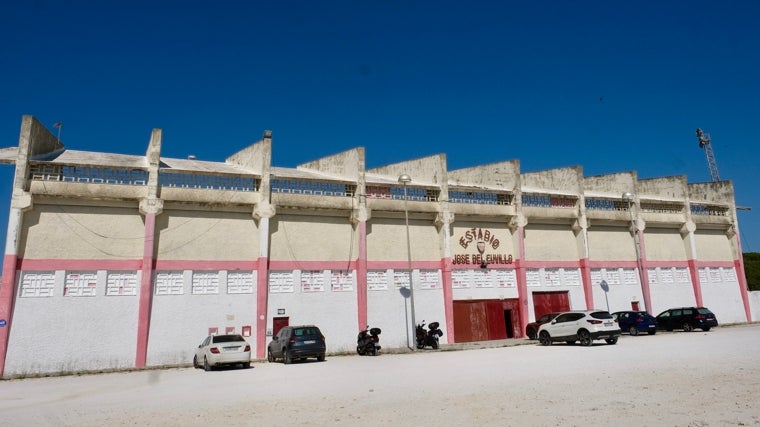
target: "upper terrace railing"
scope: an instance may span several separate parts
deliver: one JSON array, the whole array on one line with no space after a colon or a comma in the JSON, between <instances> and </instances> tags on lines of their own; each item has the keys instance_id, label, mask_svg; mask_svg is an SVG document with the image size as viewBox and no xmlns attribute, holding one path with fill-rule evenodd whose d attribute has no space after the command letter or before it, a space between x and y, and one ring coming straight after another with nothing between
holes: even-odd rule
<instances>
[{"instance_id":1,"label":"upper terrace railing","mask_svg":"<svg viewBox=\"0 0 760 427\"><path fill-rule=\"evenodd\" d=\"M513 194L503 193L480 192L453 190L449 190L449 201L453 203L472 204L504 205L512 205L514 198Z\"/></svg>"},{"instance_id":2,"label":"upper terrace railing","mask_svg":"<svg viewBox=\"0 0 760 427\"><path fill-rule=\"evenodd\" d=\"M43 163L32 163L30 166L30 179L35 180L68 182L125 185L147 185L149 172L141 169L83 166L66 165Z\"/></svg>"},{"instance_id":3,"label":"upper terrace railing","mask_svg":"<svg viewBox=\"0 0 760 427\"><path fill-rule=\"evenodd\" d=\"M586 209L593 210L616 211L627 211L629 206L628 202L621 200L606 199L596 198L585 198L585 205Z\"/></svg>"},{"instance_id":4,"label":"upper terrace railing","mask_svg":"<svg viewBox=\"0 0 760 427\"><path fill-rule=\"evenodd\" d=\"M656 213L666 213L683 214L684 210L684 205L682 204L675 203L641 202L640 206L642 212Z\"/></svg>"},{"instance_id":5,"label":"upper terrace railing","mask_svg":"<svg viewBox=\"0 0 760 427\"><path fill-rule=\"evenodd\" d=\"M404 186L370 186L372 185L366 187L366 198L384 199L404 200L405 194ZM427 189L425 188L406 186L406 194L407 200L420 201L438 201L439 197L439 191L432 189Z\"/></svg>"},{"instance_id":6,"label":"upper terrace railing","mask_svg":"<svg viewBox=\"0 0 760 427\"><path fill-rule=\"evenodd\" d=\"M319 181L313 181L286 179L273 179L271 182L271 191L274 193L283 193L311 195L332 196L353 197L356 191L356 186L350 184Z\"/></svg>"},{"instance_id":7,"label":"upper terrace railing","mask_svg":"<svg viewBox=\"0 0 760 427\"><path fill-rule=\"evenodd\" d=\"M239 191L249 192L258 191L260 186L260 179L250 175L207 174L201 174L189 172L180 172L161 170L159 173L159 186L164 187L220 190Z\"/></svg>"},{"instance_id":8,"label":"upper terrace railing","mask_svg":"<svg viewBox=\"0 0 760 427\"><path fill-rule=\"evenodd\" d=\"M690 207L691 213L694 215L722 216L728 216L729 208L724 206L720 206L701 204L691 204Z\"/></svg>"},{"instance_id":9,"label":"upper terrace railing","mask_svg":"<svg viewBox=\"0 0 760 427\"><path fill-rule=\"evenodd\" d=\"M574 208L576 205L577 199L573 197L552 195L538 194L524 193L522 196L522 206L527 207L561 208Z\"/></svg>"}]
</instances>

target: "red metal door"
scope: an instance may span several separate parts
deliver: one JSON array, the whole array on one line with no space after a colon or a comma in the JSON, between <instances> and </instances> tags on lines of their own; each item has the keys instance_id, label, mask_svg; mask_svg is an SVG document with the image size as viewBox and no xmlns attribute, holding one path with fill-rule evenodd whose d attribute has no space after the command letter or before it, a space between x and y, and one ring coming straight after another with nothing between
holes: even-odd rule
<instances>
[{"instance_id":1,"label":"red metal door","mask_svg":"<svg viewBox=\"0 0 760 427\"><path fill-rule=\"evenodd\" d=\"M570 309L569 298L568 291L555 291L553 292L535 292L532 294L534 307L535 318L537 319L541 316L548 313L553 312L569 311Z\"/></svg>"},{"instance_id":2,"label":"red metal door","mask_svg":"<svg viewBox=\"0 0 760 427\"><path fill-rule=\"evenodd\" d=\"M283 327L288 326L289 326L289 317L276 317L274 318L273 319L273 336L277 335L277 334Z\"/></svg>"}]
</instances>

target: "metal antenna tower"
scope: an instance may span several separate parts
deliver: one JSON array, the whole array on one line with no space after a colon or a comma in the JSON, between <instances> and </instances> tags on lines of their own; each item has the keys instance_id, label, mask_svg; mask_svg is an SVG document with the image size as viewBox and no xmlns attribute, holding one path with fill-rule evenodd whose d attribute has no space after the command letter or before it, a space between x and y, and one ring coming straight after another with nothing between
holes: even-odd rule
<instances>
[{"instance_id":1,"label":"metal antenna tower","mask_svg":"<svg viewBox=\"0 0 760 427\"><path fill-rule=\"evenodd\" d=\"M710 135L702 131L699 127L696 131L696 134L698 138L700 148L704 148L707 163L711 178L711 181L715 182L721 180L719 174L717 164L714 153L712 148L711 143Z\"/></svg>"}]
</instances>

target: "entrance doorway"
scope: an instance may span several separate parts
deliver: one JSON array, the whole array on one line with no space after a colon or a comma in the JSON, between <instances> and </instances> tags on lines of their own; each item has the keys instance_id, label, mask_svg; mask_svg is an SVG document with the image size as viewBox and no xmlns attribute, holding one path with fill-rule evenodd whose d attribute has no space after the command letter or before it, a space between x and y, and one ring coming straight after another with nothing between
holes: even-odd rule
<instances>
[{"instance_id":1,"label":"entrance doorway","mask_svg":"<svg viewBox=\"0 0 760 427\"><path fill-rule=\"evenodd\" d=\"M273 336L277 335L280 330L285 326L289 326L289 317L274 317L273 320Z\"/></svg>"},{"instance_id":2,"label":"entrance doorway","mask_svg":"<svg viewBox=\"0 0 760 427\"><path fill-rule=\"evenodd\" d=\"M519 305L517 299L507 299L505 300L478 300L454 301L454 342L470 342L486 340L496 340L516 337L520 334Z\"/></svg>"},{"instance_id":3,"label":"entrance doorway","mask_svg":"<svg viewBox=\"0 0 760 427\"><path fill-rule=\"evenodd\" d=\"M555 312L570 311L569 296L568 291L554 291L550 292L532 292L535 320L545 314Z\"/></svg>"}]
</instances>

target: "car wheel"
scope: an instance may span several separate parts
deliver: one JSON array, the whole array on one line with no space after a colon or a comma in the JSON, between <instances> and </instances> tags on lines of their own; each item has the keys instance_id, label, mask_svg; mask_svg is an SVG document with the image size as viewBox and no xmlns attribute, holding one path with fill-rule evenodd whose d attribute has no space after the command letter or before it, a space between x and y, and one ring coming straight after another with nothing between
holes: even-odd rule
<instances>
[{"instance_id":1,"label":"car wheel","mask_svg":"<svg viewBox=\"0 0 760 427\"><path fill-rule=\"evenodd\" d=\"M537 339L536 332L537 331L533 328L528 328L526 332L526 334L530 340L534 340Z\"/></svg>"},{"instance_id":2,"label":"car wheel","mask_svg":"<svg viewBox=\"0 0 760 427\"><path fill-rule=\"evenodd\" d=\"M630 335L633 336L637 336L639 332L636 326L630 326L629 331Z\"/></svg>"},{"instance_id":3,"label":"car wheel","mask_svg":"<svg viewBox=\"0 0 760 427\"><path fill-rule=\"evenodd\" d=\"M710 327L702 327L701 329L706 332L710 330L712 328Z\"/></svg>"},{"instance_id":4,"label":"car wheel","mask_svg":"<svg viewBox=\"0 0 760 427\"><path fill-rule=\"evenodd\" d=\"M683 331L685 332L689 332L693 330L692 326L688 323L684 323L682 327Z\"/></svg>"},{"instance_id":5,"label":"car wheel","mask_svg":"<svg viewBox=\"0 0 760 427\"><path fill-rule=\"evenodd\" d=\"M583 329L578 331L578 335L579 341L582 346L591 346L593 341L591 338L590 334L587 330Z\"/></svg>"},{"instance_id":6,"label":"car wheel","mask_svg":"<svg viewBox=\"0 0 760 427\"><path fill-rule=\"evenodd\" d=\"M552 344L552 341L550 336L548 332L546 331L541 331L539 335L539 340L540 344L544 346L548 346Z\"/></svg>"},{"instance_id":7,"label":"car wheel","mask_svg":"<svg viewBox=\"0 0 760 427\"><path fill-rule=\"evenodd\" d=\"M293 360L289 353L287 351L283 351L284 363L285 364L291 364Z\"/></svg>"},{"instance_id":8,"label":"car wheel","mask_svg":"<svg viewBox=\"0 0 760 427\"><path fill-rule=\"evenodd\" d=\"M200 368L200 366L197 361L197 356L194 356L193 359L193 368L196 369Z\"/></svg>"},{"instance_id":9,"label":"car wheel","mask_svg":"<svg viewBox=\"0 0 760 427\"><path fill-rule=\"evenodd\" d=\"M325 355L323 354L321 354L317 356L317 361L322 362L325 360ZM374 353L373 355L376 355L376 349Z\"/></svg>"},{"instance_id":10,"label":"car wheel","mask_svg":"<svg viewBox=\"0 0 760 427\"><path fill-rule=\"evenodd\" d=\"M275 362L275 358L272 353L271 349L268 349L267 352L267 360L270 364L271 363Z\"/></svg>"},{"instance_id":11,"label":"car wheel","mask_svg":"<svg viewBox=\"0 0 760 427\"><path fill-rule=\"evenodd\" d=\"M649 335L654 335L656 334L656 330L651 330L649 331L648 332Z\"/></svg>"},{"instance_id":12,"label":"car wheel","mask_svg":"<svg viewBox=\"0 0 760 427\"><path fill-rule=\"evenodd\" d=\"M611 338L604 340L608 343L607 344L613 345L617 343L618 339L618 337L613 337L615 338Z\"/></svg>"},{"instance_id":13,"label":"car wheel","mask_svg":"<svg viewBox=\"0 0 760 427\"><path fill-rule=\"evenodd\" d=\"M207 359L208 358L204 357L204 362L203 367L206 372L211 371L212 369L211 365L209 364Z\"/></svg>"}]
</instances>

